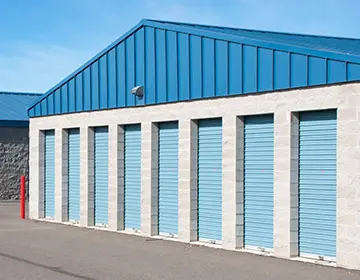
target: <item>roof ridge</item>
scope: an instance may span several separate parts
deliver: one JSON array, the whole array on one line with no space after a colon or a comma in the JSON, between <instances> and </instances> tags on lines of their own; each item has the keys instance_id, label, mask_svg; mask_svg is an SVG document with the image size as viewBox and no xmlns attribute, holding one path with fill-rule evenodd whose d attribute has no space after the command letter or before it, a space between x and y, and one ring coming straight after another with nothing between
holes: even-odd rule
<instances>
[{"instance_id":1,"label":"roof ridge","mask_svg":"<svg viewBox=\"0 0 360 280\"><path fill-rule=\"evenodd\" d=\"M292 36L307 37L315 38L334 39L342 40L359 41L360 43L360 38L341 37L337 36L323 35L310 34L296 33L287 32L275 31L265 30L253 29L241 28L225 26L220 26L204 24L182 22L166 21L160 20L146 19L146 21L149 21L161 23L165 23L177 25L184 25L194 27L204 27L209 28L226 29L230 29L236 31L258 32L262 33L275 34Z\"/></svg>"}]
</instances>

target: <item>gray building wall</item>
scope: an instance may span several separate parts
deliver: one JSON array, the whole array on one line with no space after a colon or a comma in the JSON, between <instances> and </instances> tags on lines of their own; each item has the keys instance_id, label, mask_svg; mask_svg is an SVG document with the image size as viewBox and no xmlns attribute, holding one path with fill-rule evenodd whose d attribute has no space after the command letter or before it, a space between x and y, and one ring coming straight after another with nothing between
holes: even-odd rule
<instances>
[{"instance_id":1,"label":"gray building wall","mask_svg":"<svg viewBox=\"0 0 360 280\"><path fill-rule=\"evenodd\" d=\"M29 131L28 127L0 127L0 200L16 200L20 198L20 175L26 175L26 186L28 179L28 174L29 166L28 162L29 156L29 140L28 135Z\"/></svg>"}]
</instances>

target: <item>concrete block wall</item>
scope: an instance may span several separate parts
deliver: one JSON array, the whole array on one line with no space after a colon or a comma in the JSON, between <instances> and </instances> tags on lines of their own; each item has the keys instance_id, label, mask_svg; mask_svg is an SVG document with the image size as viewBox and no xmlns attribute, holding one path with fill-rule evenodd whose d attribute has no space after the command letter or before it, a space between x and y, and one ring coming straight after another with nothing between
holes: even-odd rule
<instances>
[{"instance_id":1,"label":"concrete block wall","mask_svg":"<svg viewBox=\"0 0 360 280\"><path fill-rule=\"evenodd\" d=\"M337 192L337 266L360 269L360 163L360 84L356 83L261 94L255 94L178 103L90 112L35 118L31 119L30 136L30 161L31 165L30 176L30 217L36 219L43 218L43 190L42 131L47 129L79 127L81 132L81 163L82 167L81 180L81 226L93 226L93 127L106 125L110 129L109 196L109 230L122 230L121 210L123 197L122 188L123 174L121 164L122 160L121 127L126 124L141 123L142 142L141 219L141 234L145 236L157 235L157 197L156 150L157 140L156 135L157 123L178 120L179 127L179 240L186 242L197 240L197 119L221 117L223 122L223 231L222 247L228 249L243 248L243 117L256 114L274 114L274 242L273 255L287 259L298 255L297 241L297 163L298 112L313 110L337 109L338 115ZM56 159L56 163L61 165L61 160ZM55 187L60 188L61 184L57 183ZM57 175L56 180L62 181Z\"/></svg>"}]
</instances>

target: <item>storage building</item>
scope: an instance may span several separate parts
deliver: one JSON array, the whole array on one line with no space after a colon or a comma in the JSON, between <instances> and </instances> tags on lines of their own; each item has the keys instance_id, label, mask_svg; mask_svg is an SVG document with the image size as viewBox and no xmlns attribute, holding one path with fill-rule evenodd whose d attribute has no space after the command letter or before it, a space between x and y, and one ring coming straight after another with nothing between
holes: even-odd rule
<instances>
[{"instance_id":1,"label":"storage building","mask_svg":"<svg viewBox=\"0 0 360 280\"><path fill-rule=\"evenodd\" d=\"M20 193L20 176L24 175L28 179L29 142L29 120L27 112L28 107L37 99L39 98L39 94L29 93L0 92L0 200L12 200L19 199Z\"/></svg>"},{"instance_id":2,"label":"storage building","mask_svg":"<svg viewBox=\"0 0 360 280\"><path fill-rule=\"evenodd\" d=\"M77 224L84 227L104 227L112 231L123 231L149 236L163 236L186 242L210 243L225 249L257 251L285 258L306 258L335 263L342 267L360 269L360 45L360 40L354 39L292 34L149 20L143 20L110 46L51 89L30 108L30 218Z\"/></svg>"}]
</instances>

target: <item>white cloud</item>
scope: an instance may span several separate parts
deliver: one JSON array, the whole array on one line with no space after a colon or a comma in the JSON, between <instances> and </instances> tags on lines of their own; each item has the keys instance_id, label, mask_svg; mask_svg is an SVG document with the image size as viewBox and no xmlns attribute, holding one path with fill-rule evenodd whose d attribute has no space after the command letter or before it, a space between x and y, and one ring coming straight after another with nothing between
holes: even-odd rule
<instances>
[{"instance_id":1,"label":"white cloud","mask_svg":"<svg viewBox=\"0 0 360 280\"><path fill-rule=\"evenodd\" d=\"M12 45L11 53L4 51L0 52L0 90L7 91L18 91L45 92L91 58L95 54L88 51L69 49L61 46L49 45L30 45L21 43L17 43Z\"/></svg>"}]
</instances>

